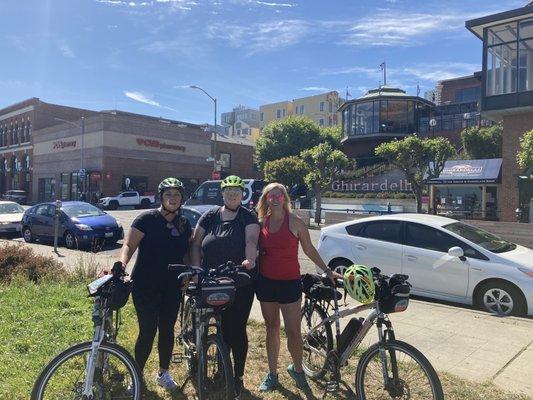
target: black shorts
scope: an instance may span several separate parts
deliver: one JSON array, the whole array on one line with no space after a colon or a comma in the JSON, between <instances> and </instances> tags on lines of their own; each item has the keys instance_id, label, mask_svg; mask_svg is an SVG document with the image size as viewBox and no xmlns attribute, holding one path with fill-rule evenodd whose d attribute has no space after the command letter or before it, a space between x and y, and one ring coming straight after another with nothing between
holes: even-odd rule
<instances>
[{"instance_id":1,"label":"black shorts","mask_svg":"<svg viewBox=\"0 0 533 400\"><path fill-rule=\"evenodd\" d=\"M265 277L259 274L256 284L256 295L258 300L262 302L273 302L283 304L288 304L293 303L301 299L302 291L301 279L291 280L273 280Z\"/></svg>"}]
</instances>

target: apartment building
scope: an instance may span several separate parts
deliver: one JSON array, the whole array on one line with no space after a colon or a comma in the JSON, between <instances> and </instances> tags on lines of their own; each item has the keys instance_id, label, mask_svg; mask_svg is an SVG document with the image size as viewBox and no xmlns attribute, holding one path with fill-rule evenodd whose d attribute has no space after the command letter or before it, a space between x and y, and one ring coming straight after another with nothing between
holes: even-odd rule
<instances>
[{"instance_id":1,"label":"apartment building","mask_svg":"<svg viewBox=\"0 0 533 400\"><path fill-rule=\"evenodd\" d=\"M337 110L344 101L335 90L326 93L294 99L291 101L286 101L264 105L260 106L260 129L264 128L269 122L283 119L291 115L306 116L312 120L320 126L335 126L341 122L341 115Z\"/></svg>"},{"instance_id":2,"label":"apartment building","mask_svg":"<svg viewBox=\"0 0 533 400\"><path fill-rule=\"evenodd\" d=\"M248 138L255 142L259 136L260 112L259 110L241 105L234 108L231 112L221 113L221 124L224 128L225 135L232 137L238 136Z\"/></svg>"}]
</instances>

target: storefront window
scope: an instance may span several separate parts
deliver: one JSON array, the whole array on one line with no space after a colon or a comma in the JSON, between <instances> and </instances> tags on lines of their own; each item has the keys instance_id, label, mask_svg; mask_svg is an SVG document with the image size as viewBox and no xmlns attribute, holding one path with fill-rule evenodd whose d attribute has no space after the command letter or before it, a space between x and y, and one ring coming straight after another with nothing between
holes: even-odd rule
<instances>
[{"instance_id":1,"label":"storefront window","mask_svg":"<svg viewBox=\"0 0 533 400\"><path fill-rule=\"evenodd\" d=\"M440 185L436 187L437 207L439 214L444 214L468 217L480 217L482 208L481 204L482 198L482 188L479 186L472 186Z\"/></svg>"},{"instance_id":2,"label":"storefront window","mask_svg":"<svg viewBox=\"0 0 533 400\"><path fill-rule=\"evenodd\" d=\"M70 174L62 173L61 176L61 200L65 201L70 199L69 195L70 193L69 187L70 179Z\"/></svg>"},{"instance_id":3,"label":"storefront window","mask_svg":"<svg viewBox=\"0 0 533 400\"><path fill-rule=\"evenodd\" d=\"M71 174L71 188L70 199L74 200L78 200L79 199L78 186L78 174L79 173L75 172Z\"/></svg>"}]
</instances>

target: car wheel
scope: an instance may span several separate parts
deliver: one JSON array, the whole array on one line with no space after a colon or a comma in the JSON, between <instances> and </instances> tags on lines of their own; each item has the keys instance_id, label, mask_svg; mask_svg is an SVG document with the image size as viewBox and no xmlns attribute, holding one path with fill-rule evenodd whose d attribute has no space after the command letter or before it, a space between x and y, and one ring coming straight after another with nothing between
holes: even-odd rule
<instances>
[{"instance_id":1,"label":"car wheel","mask_svg":"<svg viewBox=\"0 0 533 400\"><path fill-rule=\"evenodd\" d=\"M70 231L66 231L64 235L64 239L65 245L68 249L75 249L77 244L75 235L71 232Z\"/></svg>"},{"instance_id":2,"label":"car wheel","mask_svg":"<svg viewBox=\"0 0 533 400\"><path fill-rule=\"evenodd\" d=\"M32 243L36 240L35 239L30 228L26 226L27 227L23 227L22 232L23 239L28 243Z\"/></svg>"},{"instance_id":3,"label":"car wheel","mask_svg":"<svg viewBox=\"0 0 533 400\"><path fill-rule=\"evenodd\" d=\"M343 275L347 268L353 264L354 263L347 259L336 259L331 262L329 266L332 270L342 275Z\"/></svg>"},{"instance_id":4,"label":"car wheel","mask_svg":"<svg viewBox=\"0 0 533 400\"><path fill-rule=\"evenodd\" d=\"M477 291L477 302L478 306L487 312L503 316L509 316L511 315L522 316L526 314L526 303L523 295L517 287L505 281L493 281L485 284Z\"/></svg>"}]
</instances>

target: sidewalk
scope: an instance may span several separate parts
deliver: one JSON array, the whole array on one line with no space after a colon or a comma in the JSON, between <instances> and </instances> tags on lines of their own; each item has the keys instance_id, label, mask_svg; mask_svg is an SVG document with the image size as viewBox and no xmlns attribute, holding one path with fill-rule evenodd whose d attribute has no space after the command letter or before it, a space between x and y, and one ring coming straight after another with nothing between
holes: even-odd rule
<instances>
[{"instance_id":1,"label":"sidewalk","mask_svg":"<svg viewBox=\"0 0 533 400\"><path fill-rule=\"evenodd\" d=\"M390 315L398 339L408 342L423 352L437 370L451 373L465 379L481 382L489 381L508 391L525 394L533 397L533 319L517 318L512 317L502 318L478 311L421 300L411 300L408 311ZM85 265L96 265L109 268L116 259L115 255L95 254L59 248L60 258L53 251L53 246L32 244L33 250L44 255L51 256L72 268L81 262ZM262 320L259 302L255 300L250 317L258 321ZM365 347L377 340L377 332L374 328L365 340ZM0 239L0 246L6 241Z\"/></svg>"}]
</instances>

